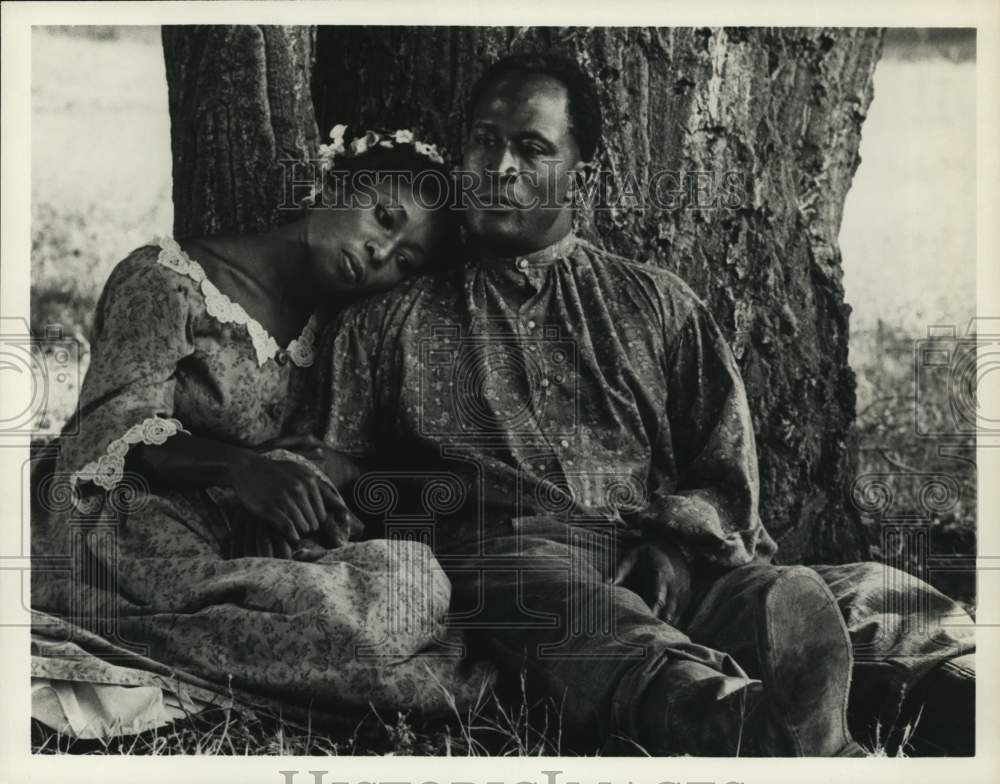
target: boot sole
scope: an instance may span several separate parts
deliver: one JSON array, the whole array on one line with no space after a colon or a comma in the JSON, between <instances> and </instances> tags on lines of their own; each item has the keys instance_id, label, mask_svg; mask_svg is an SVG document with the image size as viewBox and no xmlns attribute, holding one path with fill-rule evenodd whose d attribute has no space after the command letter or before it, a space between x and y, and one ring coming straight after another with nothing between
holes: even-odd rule
<instances>
[{"instance_id":1,"label":"boot sole","mask_svg":"<svg viewBox=\"0 0 1000 784\"><path fill-rule=\"evenodd\" d=\"M858 756L860 749L851 737L847 724L847 710L852 664L852 650L847 628L834 598L820 577L808 569L793 567L783 573L764 594L762 605L764 623L759 625L758 642L764 685L773 718L792 740L794 756ZM835 711L836 715L823 738L805 738L799 728L814 724L818 716L829 715ZM815 694L813 702L804 702L803 697Z\"/></svg>"}]
</instances>

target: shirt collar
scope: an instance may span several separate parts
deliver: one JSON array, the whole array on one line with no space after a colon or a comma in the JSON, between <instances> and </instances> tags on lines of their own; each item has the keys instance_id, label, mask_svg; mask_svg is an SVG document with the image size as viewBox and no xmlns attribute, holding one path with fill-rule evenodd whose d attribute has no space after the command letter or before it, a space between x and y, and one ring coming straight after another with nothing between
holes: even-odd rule
<instances>
[{"instance_id":1,"label":"shirt collar","mask_svg":"<svg viewBox=\"0 0 1000 784\"><path fill-rule=\"evenodd\" d=\"M551 245L527 254L512 256L505 256L482 252L480 256L481 260L487 262L492 266L507 268L521 271L525 271L531 268L546 267L559 260L568 257L577 245L579 240L572 231Z\"/></svg>"}]
</instances>

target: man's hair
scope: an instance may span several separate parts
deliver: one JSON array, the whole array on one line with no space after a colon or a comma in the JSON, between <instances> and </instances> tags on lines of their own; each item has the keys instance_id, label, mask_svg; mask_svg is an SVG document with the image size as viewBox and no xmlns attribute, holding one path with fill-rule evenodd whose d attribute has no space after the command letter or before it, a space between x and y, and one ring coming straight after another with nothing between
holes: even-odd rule
<instances>
[{"instance_id":1,"label":"man's hair","mask_svg":"<svg viewBox=\"0 0 1000 784\"><path fill-rule=\"evenodd\" d=\"M543 53L522 53L508 56L496 62L486 69L474 84L470 95L467 114L470 118L486 91L503 78L512 74L548 76L562 83L567 91L570 128L580 149L582 159L589 162L594 158L601 140L602 132L602 111L595 84L574 59L559 55Z\"/></svg>"}]
</instances>

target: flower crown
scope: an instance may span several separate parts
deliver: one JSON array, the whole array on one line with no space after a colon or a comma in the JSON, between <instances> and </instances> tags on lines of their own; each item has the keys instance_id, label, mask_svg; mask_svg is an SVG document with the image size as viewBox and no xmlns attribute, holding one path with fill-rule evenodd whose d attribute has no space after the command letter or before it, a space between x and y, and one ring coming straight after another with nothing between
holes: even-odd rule
<instances>
[{"instance_id":1,"label":"flower crown","mask_svg":"<svg viewBox=\"0 0 1000 784\"><path fill-rule=\"evenodd\" d=\"M378 130L367 130L364 135L353 139L349 145L345 144L345 134L348 126L344 124L336 124L329 133L331 143L319 145L318 153L321 169L325 172L331 170L337 157L356 157L375 147L393 148L397 145L410 144L418 154L425 156L436 164L443 165L445 160L435 145L416 140L412 131L403 129L392 131Z\"/></svg>"}]
</instances>

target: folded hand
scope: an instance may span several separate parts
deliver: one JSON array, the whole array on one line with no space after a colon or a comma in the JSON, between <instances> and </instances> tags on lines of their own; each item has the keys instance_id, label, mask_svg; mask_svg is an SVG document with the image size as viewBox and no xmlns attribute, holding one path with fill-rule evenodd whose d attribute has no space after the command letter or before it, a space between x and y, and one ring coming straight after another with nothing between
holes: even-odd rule
<instances>
[{"instance_id":1,"label":"folded hand","mask_svg":"<svg viewBox=\"0 0 1000 784\"><path fill-rule=\"evenodd\" d=\"M658 540L641 544L629 551L619 563L613 583L626 587L640 595L658 618L672 624L677 622L689 603L691 592L691 571L686 559L676 546L664 540Z\"/></svg>"}]
</instances>

